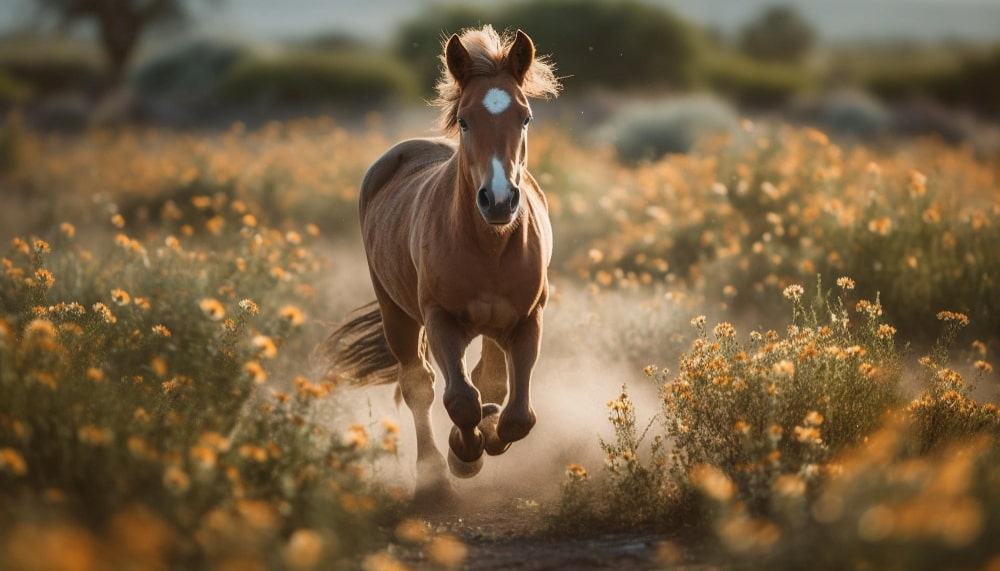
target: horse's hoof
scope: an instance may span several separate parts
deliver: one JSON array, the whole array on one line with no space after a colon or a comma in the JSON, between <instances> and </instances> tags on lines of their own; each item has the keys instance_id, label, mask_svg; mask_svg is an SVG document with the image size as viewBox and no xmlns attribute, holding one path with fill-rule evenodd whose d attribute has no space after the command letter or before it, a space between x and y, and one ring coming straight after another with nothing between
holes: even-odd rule
<instances>
[{"instance_id":1,"label":"horse's hoof","mask_svg":"<svg viewBox=\"0 0 1000 571\"><path fill-rule=\"evenodd\" d=\"M520 419L516 417L507 410L508 415L501 415L496 430L498 436L501 441L508 443L514 442L523 439L528 435L535 423L535 414L529 410L528 414Z\"/></svg>"},{"instance_id":2,"label":"horse's hoof","mask_svg":"<svg viewBox=\"0 0 1000 571\"><path fill-rule=\"evenodd\" d=\"M501 409L500 405L493 403L488 403L483 406L483 419L478 426L479 429L483 434L485 441L485 452L492 456L503 454L510 446L510 442L504 442L499 436L497 430L497 426Z\"/></svg>"},{"instance_id":3,"label":"horse's hoof","mask_svg":"<svg viewBox=\"0 0 1000 571\"><path fill-rule=\"evenodd\" d=\"M456 459L466 463L473 463L481 457L485 447L485 439L482 433L477 429L472 430L474 441L470 442L463 438L462 432L457 426L453 426L449 436L449 449Z\"/></svg>"},{"instance_id":4,"label":"horse's hoof","mask_svg":"<svg viewBox=\"0 0 1000 571\"><path fill-rule=\"evenodd\" d=\"M484 460L481 454L475 461L467 462L462 460L451 450L449 450L448 457L448 463L451 473L458 478L465 479L471 478L479 473L483 466Z\"/></svg>"}]
</instances>

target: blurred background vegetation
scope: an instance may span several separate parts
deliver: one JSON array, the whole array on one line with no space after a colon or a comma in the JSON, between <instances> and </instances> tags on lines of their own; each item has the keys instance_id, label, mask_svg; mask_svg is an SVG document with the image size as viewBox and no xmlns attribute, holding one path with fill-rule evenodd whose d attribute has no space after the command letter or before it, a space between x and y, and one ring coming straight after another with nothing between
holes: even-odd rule
<instances>
[{"instance_id":1,"label":"blurred background vegetation","mask_svg":"<svg viewBox=\"0 0 1000 571\"><path fill-rule=\"evenodd\" d=\"M441 39L469 25L524 29L556 64L566 90L557 101L535 103L529 164L546 191L555 233L552 298L539 378L551 379L548 419L570 414L585 429L551 432L561 453L523 482L564 494L557 511L578 530L596 533L620 525L689 530L694 544L747 561L731 568L998 569L1000 418L993 364L1000 345L1000 127L1000 5L994 0L816 0L771 5L771 0L520 0L514 1L332 0L3 0L0 21L0 263L0 569L256 569L392 568L402 543L439 569L460 567L454 540L402 515L406 492L374 463L407 448L392 414L378 421L372 402L336 401L349 392L303 375L310 350L341 317L371 294L357 239L357 191L366 167L396 139L429 134ZM644 374L633 406L617 365ZM593 447L592 481L575 456ZM614 429L597 447L595 429L607 419ZM883 426L886 408L905 418ZM650 408L661 422L644 424Z\"/></svg>"},{"instance_id":2,"label":"blurred background vegetation","mask_svg":"<svg viewBox=\"0 0 1000 571\"><path fill-rule=\"evenodd\" d=\"M972 2L947 8L944 2L919 5L755 2L717 11L682 1L526 0L511 2L384 2L360 12L346 3L297 1L276 9L263 3L216 0L161 0L150 2L59 0L16 0L10 13L0 18L0 109L21 111L32 126L60 129L138 121L175 126L229 126L235 119L255 123L272 118L330 113L345 115L412 108L433 96L441 38L464 27L490 22L497 28L522 28L533 36L541 52L554 54L568 94L561 118L582 120L586 127L609 119L621 132L622 155L630 160L680 150L693 131L718 128L731 115L778 114L853 139L932 134L954 143L974 138L974 125L998 119L1000 95L1000 50L996 35L983 31L991 20L1000 24L1000 7ZM674 126L666 141L634 130L645 123L633 117L610 117L621 97L656 99L683 94L677 105L645 105L643 119ZM694 118L679 126L669 118L689 107ZM715 96L711 105L704 104L705 93Z\"/></svg>"}]
</instances>

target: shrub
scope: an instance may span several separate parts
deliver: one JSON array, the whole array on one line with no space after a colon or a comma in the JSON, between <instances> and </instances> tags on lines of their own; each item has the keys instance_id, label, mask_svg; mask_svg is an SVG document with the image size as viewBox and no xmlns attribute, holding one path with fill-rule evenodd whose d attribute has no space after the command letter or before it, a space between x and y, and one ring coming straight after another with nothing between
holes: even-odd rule
<instances>
[{"instance_id":1,"label":"shrub","mask_svg":"<svg viewBox=\"0 0 1000 571\"><path fill-rule=\"evenodd\" d=\"M737 102L742 106L761 109L774 109L784 105L793 99L815 89L817 81L805 68L795 65L761 62L735 54L718 51L705 59L705 82L714 91Z\"/></svg>"},{"instance_id":2,"label":"shrub","mask_svg":"<svg viewBox=\"0 0 1000 571\"><path fill-rule=\"evenodd\" d=\"M892 65L881 65L870 71L861 80L865 88L884 100L896 103L913 99L928 98L951 107L964 108L988 117L997 117L996 101L1000 98L1000 82L996 80L1000 66L1000 49L994 48L984 52L962 53L946 61L938 61L932 58L922 57L901 58Z\"/></svg>"},{"instance_id":3,"label":"shrub","mask_svg":"<svg viewBox=\"0 0 1000 571\"><path fill-rule=\"evenodd\" d=\"M697 142L711 137L735 132L738 127L738 117L732 109L720 100L703 96L671 99L653 103L623 106L622 110L612 116L599 132L598 137L611 142L622 160L633 163L641 161L654 161L666 154L690 152Z\"/></svg>"},{"instance_id":4,"label":"shrub","mask_svg":"<svg viewBox=\"0 0 1000 571\"><path fill-rule=\"evenodd\" d=\"M700 46L697 37L689 26L666 9L632 1L624 2L573 0L536 0L511 4L491 11L466 8L441 9L437 7L431 12L403 26L396 41L395 53L410 65L421 79L425 93L430 93L438 76L441 34L449 35L467 27L490 23L497 29L523 29L534 41L540 54L552 54L560 76L567 76L576 89L594 86L621 88L647 88L651 86L689 87L695 82L696 60Z\"/></svg>"},{"instance_id":5,"label":"shrub","mask_svg":"<svg viewBox=\"0 0 1000 571\"><path fill-rule=\"evenodd\" d=\"M735 328L722 322L713 329L714 341L708 338L702 317L693 321L701 333L689 354L682 358L677 377L662 376L664 396L663 429L673 443L670 470L680 486L691 486L693 476L703 465L718 470L735 485L735 496L755 515L771 513L771 488L785 475L800 475L808 486L814 486L822 479L830 454L857 444L875 430L896 399L901 370L894 346L894 328L882 322L880 303L861 300L853 317L845 303L846 292L855 286L849 278L840 278L836 300L829 300L820 287L812 304L804 303L802 287L792 284L784 293L793 303L793 316L786 337L772 331L751 333L749 346L737 342Z\"/></svg>"},{"instance_id":6,"label":"shrub","mask_svg":"<svg viewBox=\"0 0 1000 571\"><path fill-rule=\"evenodd\" d=\"M738 341L736 329L725 321L715 326L710 339L702 315L691 321L700 332L689 353L682 356L677 374L647 366L646 373L661 386L663 408L644 431L637 425L635 408L626 391L608 404L615 440L600 443L606 455L607 491L591 510L606 522L631 524L655 522L665 526L700 525L697 498L700 489L719 500L737 502L753 517L766 517L778 509L772 488L794 480L814 495L829 475L831 456L857 445L878 428L883 419L899 401L898 390L902 370L895 347L895 329L882 321L879 301L861 300L853 314L846 304L847 292L855 287L849 278L840 278L836 295L818 286L815 298L806 303L802 286L790 286L785 293L793 307L791 323L785 336L773 331L750 333L748 345Z\"/></svg>"},{"instance_id":7,"label":"shrub","mask_svg":"<svg viewBox=\"0 0 1000 571\"><path fill-rule=\"evenodd\" d=\"M21 82L12 78L9 74L0 70L0 113L4 110L18 105L28 100L31 95L31 91L29 87Z\"/></svg>"},{"instance_id":8,"label":"shrub","mask_svg":"<svg viewBox=\"0 0 1000 571\"><path fill-rule=\"evenodd\" d=\"M911 145L877 149L861 146L840 147L820 130L744 122L741 129L726 141L710 141L689 153L653 163L608 168L604 150L579 149L562 136L563 143L533 137L532 170L543 174L560 246L555 257L556 267L589 280L594 288L624 288L647 293L667 294L749 316L773 315L778 292L791 283L812 279L816 275L850 275L870 290L863 293L870 298L878 291L895 302L886 308L887 316L909 340L933 341L934 333L925 327L941 309L950 309L967 314L972 322L965 334L993 338L1000 318L1000 291L992 285L1000 264L996 249L988 248L1000 230L995 207L996 174L991 161L978 159L972 151L925 140Z\"/></svg>"},{"instance_id":9,"label":"shrub","mask_svg":"<svg viewBox=\"0 0 1000 571\"><path fill-rule=\"evenodd\" d=\"M89 46L83 46L70 42L60 42L47 39L15 38L0 43L0 70L14 80L25 86L33 98L40 98L68 91L84 93L96 93L105 87L108 77L99 54Z\"/></svg>"},{"instance_id":10,"label":"shrub","mask_svg":"<svg viewBox=\"0 0 1000 571\"><path fill-rule=\"evenodd\" d=\"M391 60L377 56L350 52L336 53L289 53L272 59L256 58L242 62L226 73L218 87L218 96L224 101L263 105L317 103L336 103L358 108L374 108L395 100L408 100L415 92L413 78L409 71Z\"/></svg>"},{"instance_id":11,"label":"shrub","mask_svg":"<svg viewBox=\"0 0 1000 571\"><path fill-rule=\"evenodd\" d=\"M142 98L177 98L188 101L192 100L196 101L203 100L213 95L225 73L241 60L250 56L252 50L245 46L208 40L200 40L175 47L163 53L145 60L130 74L128 79Z\"/></svg>"},{"instance_id":12,"label":"shrub","mask_svg":"<svg viewBox=\"0 0 1000 571\"><path fill-rule=\"evenodd\" d=\"M879 101L864 93L847 91L842 91L825 95L797 106L792 112L794 117L825 132L851 142L868 141L889 133L892 119L890 113Z\"/></svg>"},{"instance_id":13,"label":"shrub","mask_svg":"<svg viewBox=\"0 0 1000 571\"><path fill-rule=\"evenodd\" d=\"M765 8L762 13L742 30L740 40L741 49L750 56L761 60L778 61L799 61L809 52L814 40L814 33L810 25L792 5L776 5Z\"/></svg>"},{"instance_id":14,"label":"shrub","mask_svg":"<svg viewBox=\"0 0 1000 571\"><path fill-rule=\"evenodd\" d=\"M100 550L102 564L118 568L140 563L172 568L213 568L251 559L272 568L299 568L300 556L311 562L308 566L344 564L381 543L375 519L391 505L389 498L365 482L364 475L382 445L394 450L395 425L355 426L343 433L329 426L331 384L311 380L301 364L313 344L302 325L319 301L309 295L319 267L305 236L261 227L224 201L205 196L198 203L206 211L205 232L189 237L150 229L142 241L124 233L89 235L90 249L77 241L75 224L63 223L44 239L14 237L0 273L0 440L0 566L57 568L59 556L87 562ZM124 227L120 214L111 223ZM43 547L58 542L58 551Z\"/></svg>"},{"instance_id":15,"label":"shrub","mask_svg":"<svg viewBox=\"0 0 1000 571\"><path fill-rule=\"evenodd\" d=\"M0 184L12 199L18 195L30 198L8 231L25 234L48 231L53 221L79 217L80 223L105 225L109 215L93 210L91 202L112 203L123 216L130 232L165 231L178 235L210 233L205 223L218 215L208 205L229 205L221 225L211 226L217 230L237 230L245 226L244 217L252 223L301 232L306 228L321 229L327 236L347 236L357 228L357 188L366 168L386 146L381 136L373 136L369 144L353 144L352 134L327 119L285 123L271 123L252 131L237 122L230 129L196 141L187 134L163 129L136 129L107 132L93 130L79 136L42 137L28 130L22 133L24 153L20 167Z\"/></svg>"}]
</instances>

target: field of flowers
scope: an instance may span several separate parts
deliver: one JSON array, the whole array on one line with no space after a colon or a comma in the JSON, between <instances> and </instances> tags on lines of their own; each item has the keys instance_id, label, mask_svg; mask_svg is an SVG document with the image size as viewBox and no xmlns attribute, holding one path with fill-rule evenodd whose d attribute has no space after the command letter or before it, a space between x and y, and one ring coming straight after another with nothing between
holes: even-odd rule
<instances>
[{"instance_id":1,"label":"field of flowers","mask_svg":"<svg viewBox=\"0 0 1000 571\"><path fill-rule=\"evenodd\" d=\"M627 294L636 306L595 349L625 358L659 390L659 410L640 410L615 378L606 397L613 436L592 443L607 456L603 466L570 465L560 500L546 507L555 533L645 524L669 532L695 533L700 545L719 545L720 561L737 566L907 569L1000 567L1000 551L990 541L1000 533L1000 422L992 361L1000 347L1000 161L926 140L878 148L842 148L816 130L745 123L738 136L705 142L692 154L626 167L606 148L577 141L552 126L532 131L530 166L549 196L557 246L552 269L558 307L561 289L579 288L595 315L610 296ZM372 460L396 453L399 427L392 419L338 425L337 385L311 374L309 354L358 296L327 277L344 262L331 255L337 244L357 245L356 188L367 166L398 137L426 134L392 129L373 117L365 127L348 130L326 119L272 124L250 130L238 124L223 133L189 133L139 127L59 136L30 133L8 118L0 136L0 569L395 568L389 542L413 545L432 566L460 566L463 548L455 539L402 516L406 493L372 479ZM700 556L679 541L663 545L664 565ZM584 338L603 325L596 321L575 333ZM685 319L657 320L661 310Z\"/></svg>"}]
</instances>

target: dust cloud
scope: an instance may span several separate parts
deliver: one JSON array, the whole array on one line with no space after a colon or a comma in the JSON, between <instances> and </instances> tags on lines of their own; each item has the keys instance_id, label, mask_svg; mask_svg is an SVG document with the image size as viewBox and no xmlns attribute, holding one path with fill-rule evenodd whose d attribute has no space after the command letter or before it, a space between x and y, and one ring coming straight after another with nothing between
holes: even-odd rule
<instances>
[{"instance_id":1,"label":"dust cloud","mask_svg":"<svg viewBox=\"0 0 1000 571\"><path fill-rule=\"evenodd\" d=\"M624 384L636 405L640 426L644 426L659 409L657 389L642 370L648 364L674 368L679 343L666 333L678 330L678 321L685 323L691 318L666 303L651 303L627 292L595 292L573 281L554 277L552 298L545 311L543 345L532 379L532 403L537 416L537 424L525 440L514 443L504 455L486 458L482 471L471 480L451 479L460 497L478 502L503 502L517 499L543 501L558 495L568 464L582 464L592 475L602 472L605 458L599 444L599 438L611 439L613 432L608 416L607 402L619 396ZM327 425L336 430L345 430L354 423L372 427L373 432L381 429L380 422L386 418L400 426L398 453L377 463L374 476L383 482L412 492L416 479L416 446L412 417L405 405L395 403L395 385L342 389L336 411L331 413ZM323 286L330 301L330 320L344 317L352 308L374 299L361 245L345 244L330 253L336 267ZM447 438L452 425L442 404L444 378L436 367L436 398L432 411L436 440L440 450L447 455ZM480 343L477 339L470 347L465 358L469 371L479 360Z\"/></svg>"}]
</instances>

